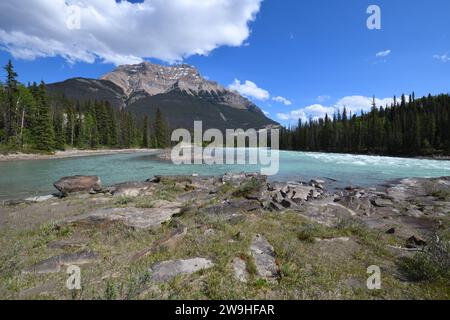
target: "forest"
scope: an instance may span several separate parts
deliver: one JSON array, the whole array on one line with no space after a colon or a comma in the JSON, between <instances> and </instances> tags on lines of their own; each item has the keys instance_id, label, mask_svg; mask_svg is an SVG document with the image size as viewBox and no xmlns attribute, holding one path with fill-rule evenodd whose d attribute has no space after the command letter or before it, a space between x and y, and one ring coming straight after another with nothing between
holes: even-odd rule
<instances>
[{"instance_id":1,"label":"forest","mask_svg":"<svg viewBox=\"0 0 450 320\"><path fill-rule=\"evenodd\" d=\"M168 125L162 112L158 109L153 120L146 116L141 120L125 110L115 110L108 102L100 101L81 102L69 100L63 97L49 97L44 82L24 85L17 80L18 76L10 60L4 68L6 72L5 82L0 82L0 152L5 153L17 151L28 152L52 152L69 148L87 149L110 148L165 148L170 146ZM407 97L403 94L400 99L394 98L391 106L376 106L375 98L370 112L362 112L358 115L349 114L345 108L332 115L326 115L323 119L304 121L299 120L297 125L281 129L280 138L280 149L285 150L401 156L450 156L450 96L446 94L416 98L413 93Z\"/></svg>"},{"instance_id":2,"label":"forest","mask_svg":"<svg viewBox=\"0 0 450 320\"><path fill-rule=\"evenodd\" d=\"M123 110L115 110L108 102L100 101L89 101L84 103L69 100L63 97L50 97L47 93L45 83L24 85L18 82L17 75L10 60L4 68L6 72L6 78L4 83L0 83L0 152L5 153L19 151L33 153L48 153L69 148L88 149L111 148L164 148L168 146L168 127L163 115L159 108L153 121L146 116L140 121L127 111Z\"/></svg>"},{"instance_id":3,"label":"forest","mask_svg":"<svg viewBox=\"0 0 450 320\"><path fill-rule=\"evenodd\" d=\"M386 106L377 106L374 99L370 112L362 112L358 115L348 113L346 108L333 115L326 115L324 119L304 121L299 120L297 125L282 129L280 135L280 148L286 150L343 153L397 156L450 156L450 96L446 94L424 97L417 100L414 93L407 97L403 94L399 100L395 96L392 105Z\"/></svg>"}]
</instances>

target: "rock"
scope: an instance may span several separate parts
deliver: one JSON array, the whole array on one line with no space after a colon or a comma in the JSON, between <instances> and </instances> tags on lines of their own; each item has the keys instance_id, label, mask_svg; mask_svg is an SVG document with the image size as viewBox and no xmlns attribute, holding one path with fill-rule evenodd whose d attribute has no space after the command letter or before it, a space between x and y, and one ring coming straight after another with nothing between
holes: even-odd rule
<instances>
[{"instance_id":1,"label":"rock","mask_svg":"<svg viewBox=\"0 0 450 320\"><path fill-rule=\"evenodd\" d=\"M419 218L424 217L424 213L421 211L417 209L411 208L406 212L406 215L413 217Z\"/></svg>"},{"instance_id":2,"label":"rock","mask_svg":"<svg viewBox=\"0 0 450 320\"><path fill-rule=\"evenodd\" d=\"M97 176L73 176L71 177L65 177L61 179L54 183L54 187L64 196L68 194L78 192L82 192L101 191L102 185L100 178Z\"/></svg>"},{"instance_id":3,"label":"rock","mask_svg":"<svg viewBox=\"0 0 450 320\"><path fill-rule=\"evenodd\" d=\"M49 259L43 261L23 271L23 273L35 273L40 274L55 273L60 272L63 266L77 265L77 266L94 263L98 258L94 252L90 251L83 251L73 254L66 254L53 257Z\"/></svg>"},{"instance_id":4,"label":"rock","mask_svg":"<svg viewBox=\"0 0 450 320\"><path fill-rule=\"evenodd\" d=\"M246 263L243 259L239 258L235 258L232 263L235 277L239 282L246 283L248 282L249 276Z\"/></svg>"},{"instance_id":5,"label":"rock","mask_svg":"<svg viewBox=\"0 0 450 320\"><path fill-rule=\"evenodd\" d=\"M145 209L143 208L104 208L66 220L69 223L86 223L91 224L109 222L121 222L127 226L137 229L152 229L159 228L161 224L170 221L173 216L180 213L181 209L175 206L173 207L157 207Z\"/></svg>"},{"instance_id":6,"label":"rock","mask_svg":"<svg viewBox=\"0 0 450 320\"><path fill-rule=\"evenodd\" d=\"M285 208L289 209L296 208L297 206L297 204L288 198L285 198L281 203L281 205Z\"/></svg>"},{"instance_id":7,"label":"rock","mask_svg":"<svg viewBox=\"0 0 450 320\"><path fill-rule=\"evenodd\" d=\"M119 184L109 187L108 190L111 194L115 196L136 197L142 194L147 191L151 188L153 184L149 182L131 182L127 183Z\"/></svg>"},{"instance_id":8,"label":"rock","mask_svg":"<svg viewBox=\"0 0 450 320\"><path fill-rule=\"evenodd\" d=\"M202 258L193 258L195 259L183 260L174 260L162 262L156 264L151 267L149 271L151 272L152 276L152 280L156 282L167 282L179 275L187 275L195 273L199 271L211 268L215 265L209 260Z\"/></svg>"},{"instance_id":9,"label":"rock","mask_svg":"<svg viewBox=\"0 0 450 320\"><path fill-rule=\"evenodd\" d=\"M32 202L36 203L48 201L53 199L56 198L54 195L48 195L46 196L38 196L25 199L25 201L30 202Z\"/></svg>"},{"instance_id":10,"label":"rock","mask_svg":"<svg viewBox=\"0 0 450 320\"><path fill-rule=\"evenodd\" d=\"M212 206L207 207L200 210L200 212L205 213L209 215L214 215L218 216L231 217L241 213L253 212L261 209L261 205L258 201L250 200L238 200L233 199L231 200L225 200L220 204Z\"/></svg>"},{"instance_id":11,"label":"rock","mask_svg":"<svg viewBox=\"0 0 450 320\"><path fill-rule=\"evenodd\" d=\"M377 198L372 201L372 204L377 207L389 207L393 206L393 202L391 200L382 198Z\"/></svg>"},{"instance_id":12,"label":"rock","mask_svg":"<svg viewBox=\"0 0 450 320\"><path fill-rule=\"evenodd\" d=\"M298 186L294 188L294 195L292 198L295 202L308 201L308 199L311 193L314 189L313 187L307 186Z\"/></svg>"},{"instance_id":13,"label":"rock","mask_svg":"<svg viewBox=\"0 0 450 320\"><path fill-rule=\"evenodd\" d=\"M260 277L269 281L275 281L278 277L278 269L275 258L275 254L274 249L263 236L257 235L253 238L250 249L250 254L253 258L255 263L257 274Z\"/></svg>"},{"instance_id":14,"label":"rock","mask_svg":"<svg viewBox=\"0 0 450 320\"><path fill-rule=\"evenodd\" d=\"M395 234L396 230L395 228L391 228L385 232L387 233L385 234Z\"/></svg>"},{"instance_id":15,"label":"rock","mask_svg":"<svg viewBox=\"0 0 450 320\"><path fill-rule=\"evenodd\" d=\"M406 248L412 249L413 248L423 247L427 245L427 242L423 239L421 237L415 236L411 236L406 242Z\"/></svg>"},{"instance_id":16,"label":"rock","mask_svg":"<svg viewBox=\"0 0 450 320\"><path fill-rule=\"evenodd\" d=\"M274 211L282 211L286 209L280 204L274 201L273 201L271 202L270 203L269 209L273 210Z\"/></svg>"}]
</instances>

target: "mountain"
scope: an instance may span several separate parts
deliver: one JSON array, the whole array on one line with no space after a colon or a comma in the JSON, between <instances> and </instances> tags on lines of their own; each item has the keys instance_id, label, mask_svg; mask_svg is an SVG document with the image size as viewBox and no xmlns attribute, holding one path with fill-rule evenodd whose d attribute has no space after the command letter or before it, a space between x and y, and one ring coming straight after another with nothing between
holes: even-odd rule
<instances>
[{"instance_id":1,"label":"mountain","mask_svg":"<svg viewBox=\"0 0 450 320\"><path fill-rule=\"evenodd\" d=\"M259 107L236 92L227 89L215 82L208 80L201 76L197 69L185 64L174 66L165 66L144 62L140 64L119 66L113 71L103 76L100 80L80 78L70 79L63 82L48 85L48 90L51 95L56 96L64 95L66 98L83 101L90 100L106 100L118 109L125 109L135 114L140 119L146 114L152 118L158 108L162 111L171 128L192 128L195 120L202 120L204 128L233 129L240 128L244 129L253 128L258 129L280 125L274 121L266 117Z\"/></svg>"},{"instance_id":2,"label":"mountain","mask_svg":"<svg viewBox=\"0 0 450 320\"><path fill-rule=\"evenodd\" d=\"M60 82L47 85L47 91L52 96L63 96L72 100L78 100L82 102L85 102L89 100L98 100L107 101L118 110L126 106L126 95L120 87L109 81L81 78L75 78Z\"/></svg>"}]
</instances>

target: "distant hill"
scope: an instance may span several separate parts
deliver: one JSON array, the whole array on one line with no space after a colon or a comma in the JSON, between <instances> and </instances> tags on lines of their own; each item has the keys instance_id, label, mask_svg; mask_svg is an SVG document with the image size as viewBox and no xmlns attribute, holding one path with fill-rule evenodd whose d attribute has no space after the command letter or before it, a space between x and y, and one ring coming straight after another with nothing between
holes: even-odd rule
<instances>
[{"instance_id":1,"label":"distant hill","mask_svg":"<svg viewBox=\"0 0 450 320\"><path fill-rule=\"evenodd\" d=\"M163 66L145 62L140 64L120 66L114 71L103 76L101 80L80 78L69 79L63 82L47 85L48 91L52 96L64 96L69 99L84 101L91 100L101 100L108 101L117 109L125 109L136 115L138 119L143 119L145 114L152 118L159 107L171 128L192 128L194 120L202 120L204 128L233 129L240 128L245 129L252 128L259 129L269 127L278 126L278 123L266 117L259 107L236 92L227 89L215 82L204 79L195 68L187 65L171 66Z\"/></svg>"}]
</instances>

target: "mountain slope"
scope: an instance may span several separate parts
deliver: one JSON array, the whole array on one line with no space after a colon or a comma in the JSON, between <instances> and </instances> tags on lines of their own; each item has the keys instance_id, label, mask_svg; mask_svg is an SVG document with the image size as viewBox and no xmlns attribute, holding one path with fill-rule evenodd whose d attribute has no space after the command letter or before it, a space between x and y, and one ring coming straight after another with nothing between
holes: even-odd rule
<instances>
[{"instance_id":1,"label":"mountain slope","mask_svg":"<svg viewBox=\"0 0 450 320\"><path fill-rule=\"evenodd\" d=\"M137 115L138 119L142 119L145 114L153 117L158 107L163 112L171 128L192 128L195 120L202 120L204 128L233 129L240 128L245 129L252 128L259 129L280 124L266 117L259 107L236 92L227 89L215 82L203 78L195 68L187 65L171 66L162 66L145 62L140 64L120 66L110 73L103 76L100 80L77 78L49 85L48 90L54 96L63 95L68 98L84 101L89 100L106 100L118 109L124 108Z\"/></svg>"},{"instance_id":2,"label":"mountain slope","mask_svg":"<svg viewBox=\"0 0 450 320\"><path fill-rule=\"evenodd\" d=\"M99 101L107 101L118 110L126 106L126 99L127 97L120 87L109 81L83 78L74 78L61 82L47 85L47 90L50 95L56 97L63 96L71 100L78 100L82 102L98 100Z\"/></svg>"},{"instance_id":3,"label":"mountain slope","mask_svg":"<svg viewBox=\"0 0 450 320\"><path fill-rule=\"evenodd\" d=\"M229 129L235 129L239 128L246 129L253 128L258 129L273 125L278 125L276 122L269 119L261 112L242 109L238 109L219 103L214 103L206 98L190 95L183 91L175 90L167 93L153 96L149 96L133 103L128 106L127 110L135 114L140 118L146 114L151 118L153 118L158 107L162 110L171 128L181 128L192 129L195 121L203 121L203 128L216 128L222 131Z\"/></svg>"}]
</instances>

